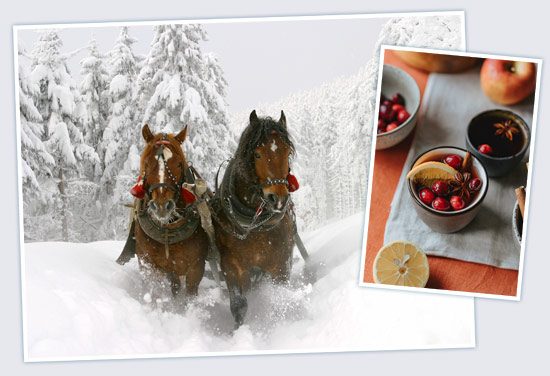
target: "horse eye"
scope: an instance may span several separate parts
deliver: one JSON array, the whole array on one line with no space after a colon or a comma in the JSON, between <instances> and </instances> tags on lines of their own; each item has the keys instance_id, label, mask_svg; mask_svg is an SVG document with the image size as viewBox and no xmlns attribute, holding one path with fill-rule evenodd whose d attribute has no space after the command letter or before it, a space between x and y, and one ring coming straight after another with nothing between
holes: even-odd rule
<instances>
[{"instance_id":1,"label":"horse eye","mask_svg":"<svg viewBox=\"0 0 550 376\"><path fill-rule=\"evenodd\" d=\"M178 165L178 168L182 168L183 164L182 166L182 162L181 161Z\"/></svg>"},{"instance_id":2,"label":"horse eye","mask_svg":"<svg viewBox=\"0 0 550 376\"><path fill-rule=\"evenodd\" d=\"M254 153L255 158L260 159L261 157L259 153Z\"/></svg>"},{"instance_id":3,"label":"horse eye","mask_svg":"<svg viewBox=\"0 0 550 376\"><path fill-rule=\"evenodd\" d=\"M148 168L149 168L149 164L147 163L145 163L145 167Z\"/></svg>"}]
</instances>

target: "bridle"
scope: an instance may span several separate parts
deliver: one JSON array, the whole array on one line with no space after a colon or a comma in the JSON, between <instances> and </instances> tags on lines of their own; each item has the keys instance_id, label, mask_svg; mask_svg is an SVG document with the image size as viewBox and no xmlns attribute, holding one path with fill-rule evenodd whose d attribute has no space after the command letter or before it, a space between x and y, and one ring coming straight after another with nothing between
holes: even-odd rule
<instances>
[{"instance_id":1,"label":"bridle","mask_svg":"<svg viewBox=\"0 0 550 376\"><path fill-rule=\"evenodd\" d=\"M165 145L172 145L166 138L166 133L162 133L162 140L155 143L155 146L158 146L156 153L157 162L151 173L155 171L159 166L159 159L162 159L164 166L166 172L167 172L170 179L174 184L165 183L161 183L155 184L147 188L146 172L144 172L143 177L143 183L149 200L153 199L152 198L152 193L155 189L160 188L166 188L171 189L174 193L174 202L178 203L177 202L181 193L182 186L186 181L186 173L189 169L186 163L182 164L181 178L178 181L169 167L164 155L164 149Z\"/></svg>"}]
</instances>

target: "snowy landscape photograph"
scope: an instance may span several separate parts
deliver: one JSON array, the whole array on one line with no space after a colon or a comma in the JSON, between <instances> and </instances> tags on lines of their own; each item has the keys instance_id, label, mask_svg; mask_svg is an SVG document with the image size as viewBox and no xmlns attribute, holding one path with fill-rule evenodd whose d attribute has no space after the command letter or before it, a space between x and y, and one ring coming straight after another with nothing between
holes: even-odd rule
<instances>
[{"instance_id":1,"label":"snowy landscape photograph","mask_svg":"<svg viewBox=\"0 0 550 376\"><path fill-rule=\"evenodd\" d=\"M373 16L369 15L220 20L14 26L14 50L19 166L23 328L25 361L73 360L444 348L475 346L473 298L375 290L359 287L360 264L380 48L383 44L458 50L465 48L463 12ZM280 125L268 137L288 135L287 145L269 143L265 152L277 153L288 146L288 176L260 186L286 183L295 220L294 232L299 234L310 256L304 258L295 246L286 263L290 270L284 283L273 283L269 278L256 282L247 294L247 314L239 321L235 316L234 295L223 280L219 287L209 262L195 296L174 293L174 284L164 278L150 279L136 256L122 264L116 262L128 239L136 184L145 179L142 156L154 134L160 151L155 156L170 176L168 142L179 141L187 165L194 167L215 195L230 160L240 149L247 127L267 119Z\"/></svg>"}]
</instances>

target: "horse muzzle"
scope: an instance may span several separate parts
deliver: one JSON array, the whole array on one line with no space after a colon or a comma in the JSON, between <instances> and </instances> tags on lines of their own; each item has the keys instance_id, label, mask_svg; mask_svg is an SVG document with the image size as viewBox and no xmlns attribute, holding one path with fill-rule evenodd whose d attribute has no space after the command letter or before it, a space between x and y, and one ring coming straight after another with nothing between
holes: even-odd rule
<instances>
[{"instance_id":1,"label":"horse muzzle","mask_svg":"<svg viewBox=\"0 0 550 376\"><path fill-rule=\"evenodd\" d=\"M289 198L289 195L287 194L283 196L279 196L279 195L275 193L271 193L265 194L264 192L264 198L268 206L271 211L279 213L284 211L288 202Z\"/></svg>"},{"instance_id":2,"label":"horse muzzle","mask_svg":"<svg viewBox=\"0 0 550 376\"><path fill-rule=\"evenodd\" d=\"M176 206L174 200L171 199L161 203L155 200L150 200L148 207L149 214L157 221L162 224L168 224L171 219L175 213Z\"/></svg>"}]
</instances>

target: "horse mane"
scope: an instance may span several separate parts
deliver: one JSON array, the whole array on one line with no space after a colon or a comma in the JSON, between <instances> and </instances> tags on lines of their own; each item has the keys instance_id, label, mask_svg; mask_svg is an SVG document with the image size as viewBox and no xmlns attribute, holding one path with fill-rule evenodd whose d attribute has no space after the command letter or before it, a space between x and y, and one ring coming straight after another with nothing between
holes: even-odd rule
<instances>
[{"instance_id":1,"label":"horse mane","mask_svg":"<svg viewBox=\"0 0 550 376\"><path fill-rule=\"evenodd\" d=\"M275 132L288 146L291 150L291 155L295 155L295 148L288 131L286 127L270 117L263 117L254 122L250 122L243 132L242 134L235 154L237 162L243 163L249 166L253 165L253 158L254 150L271 135Z\"/></svg>"}]
</instances>

